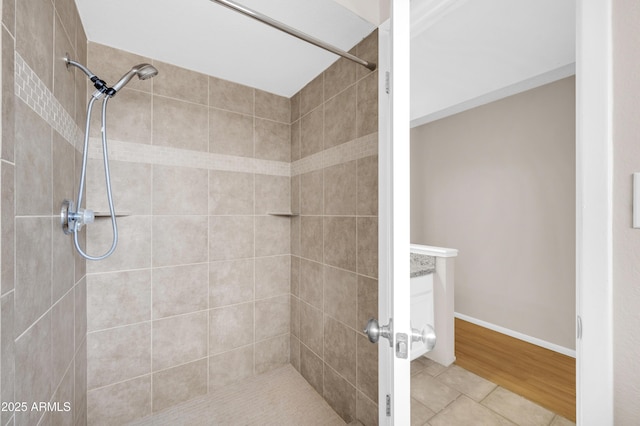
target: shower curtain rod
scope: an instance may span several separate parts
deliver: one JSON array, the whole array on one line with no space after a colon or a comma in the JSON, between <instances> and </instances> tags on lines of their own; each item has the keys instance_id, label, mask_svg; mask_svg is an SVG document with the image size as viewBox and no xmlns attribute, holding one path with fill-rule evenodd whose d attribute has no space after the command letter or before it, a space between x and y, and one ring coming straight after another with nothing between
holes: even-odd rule
<instances>
[{"instance_id":1,"label":"shower curtain rod","mask_svg":"<svg viewBox=\"0 0 640 426\"><path fill-rule=\"evenodd\" d=\"M297 30L289 26L251 9L228 0L209 0L252 18L279 30L309 43L343 57L364 66L372 71L376 70L376 64L364 60L313 37Z\"/></svg>"}]
</instances>

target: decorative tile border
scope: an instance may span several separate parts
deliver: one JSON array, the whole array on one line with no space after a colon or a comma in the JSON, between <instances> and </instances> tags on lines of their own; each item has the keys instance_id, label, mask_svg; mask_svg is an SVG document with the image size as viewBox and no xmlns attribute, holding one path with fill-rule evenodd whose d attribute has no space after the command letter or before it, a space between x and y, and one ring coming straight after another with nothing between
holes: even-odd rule
<instances>
[{"instance_id":1,"label":"decorative tile border","mask_svg":"<svg viewBox=\"0 0 640 426\"><path fill-rule=\"evenodd\" d=\"M291 176L295 176L339 164L363 158L369 156L378 154L378 133L376 132L325 150L296 161L291 164Z\"/></svg>"},{"instance_id":2,"label":"decorative tile border","mask_svg":"<svg viewBox=\"0 0 640 426\"><path fill-rule=\"evenodd\" d=\"M109 159L120 161L200 168L211 170L231 171L279 176L293 176L377 154L378 133L373 133L293 162L292 163L202 152L119 141L108 139ZM82 150L83 132L76 124L74 120L20 55L15 52L15 94L38 114L71 144L78 150ZM101 138L90 138L89 158L102 158Z\"/></svg>"},{"instance_id":3,"label":"decorative tile border","mask_svg":"<svg viewBox=\"0 0 640 426\"><path fill-rule=\"evenodd\" d=\"M57 100L51 92L19 54L15 51L15 95L21 99L39 115L72 145L76 146L82 138L82 132L71 116Z\"/></svg>"}]
</instances>

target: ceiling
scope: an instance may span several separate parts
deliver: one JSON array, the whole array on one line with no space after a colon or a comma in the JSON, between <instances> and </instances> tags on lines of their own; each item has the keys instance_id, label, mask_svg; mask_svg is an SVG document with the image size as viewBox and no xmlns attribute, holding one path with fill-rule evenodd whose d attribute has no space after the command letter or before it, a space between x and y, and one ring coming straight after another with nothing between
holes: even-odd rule
<instances>
[{"instance_id":1,"label":"ceiling","mask_svg":"<svg viewBox=\"0 0 640 426\"><path fill-rule=\"evenodd\" d=\"M573 74L575 59L575 0L412 0L411 117L414 126ZM336 60L334 55L207 0L75 0L89 40L288 97L292 96ZM381 6L389 0L236 0L241 4L347 51L373 31L379 22Z\"/></svg>"}]
</instances>

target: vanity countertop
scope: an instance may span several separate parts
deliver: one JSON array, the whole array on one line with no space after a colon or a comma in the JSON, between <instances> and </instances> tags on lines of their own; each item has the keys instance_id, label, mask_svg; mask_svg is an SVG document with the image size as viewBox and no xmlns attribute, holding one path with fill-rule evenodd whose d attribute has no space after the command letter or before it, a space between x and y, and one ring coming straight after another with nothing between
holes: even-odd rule
<instances>
[{"instance_id":1,"label":"vanity countertop","mask_svg":"<svg viewBox=\"0 0 640 426\"><path fill-rule=\"evenodd\" d=\"M410 253L410 277L413 278L433 273L435 272L435 257L417 253Z\"/></svg>"}]
</instances>

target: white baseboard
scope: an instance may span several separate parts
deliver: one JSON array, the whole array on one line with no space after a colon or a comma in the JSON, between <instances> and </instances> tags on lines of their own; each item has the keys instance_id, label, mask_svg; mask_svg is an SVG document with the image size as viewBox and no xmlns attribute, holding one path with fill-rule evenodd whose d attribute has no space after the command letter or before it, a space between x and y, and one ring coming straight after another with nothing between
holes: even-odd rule
<instances>
[{"instance_id":1,"label":"white baseboard","mask_svg":"<svg viewBox=\"0 0 640 426\"><path fill-rule=\"evenodd\" d=\"M522 333L512 330L481 320L462 314L455 312L454 315L455 317L473 324L498 332L509 336L544 348L571 357L576 358L576 351L572 349L566 348L556 344L545 341L541 339L526 335Z\"/></svg>"}]
</instances>

